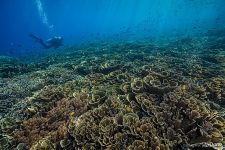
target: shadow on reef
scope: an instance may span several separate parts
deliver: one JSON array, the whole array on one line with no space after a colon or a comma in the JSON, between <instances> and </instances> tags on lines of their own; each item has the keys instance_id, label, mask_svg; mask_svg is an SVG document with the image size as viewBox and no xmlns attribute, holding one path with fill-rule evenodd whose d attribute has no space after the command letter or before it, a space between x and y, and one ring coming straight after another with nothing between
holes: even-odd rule
<instances>
[{"instance_id":1,"label":"shadow on reef","mask_svg":"<svg viewBox=\"0 0 225 150\"><path fill-rule=\"evenodd\" d=\"M220 47L207 46L211 44L210 38L194 39L186 38L164 45L146 42L112 43L94 44L68 48L65 54L55 56L53 63L39 69L10 78L1 78L1 97L0 107L2 114L0 121L0 149L35 150L73 149L80 150L97 150L102 149L123 150L163 150L176 149L180 150L191 149L221 149L225 143L225 109L225 90L224 49ZM41 64L48 64L49 60L42 59Z\"/></svg>"}]
</instances>

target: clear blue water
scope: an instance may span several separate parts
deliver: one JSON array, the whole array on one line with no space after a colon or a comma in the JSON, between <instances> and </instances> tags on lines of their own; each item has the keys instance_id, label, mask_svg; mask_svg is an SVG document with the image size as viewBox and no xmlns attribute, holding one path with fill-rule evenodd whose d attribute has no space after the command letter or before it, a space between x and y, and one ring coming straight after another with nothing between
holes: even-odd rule
<instances>
[{"instance_id":1,"label":"clear blue water","mask_svg":"<svg viewBox=\"0 0 225 150\"><path fill-rule=\"evenodd\" d=\"M80 43L100 39L120 38L129 39L147 37L159 38L164 37L172 38L172 37L200 35L212 29L219 29L225 27L225 8L224 10L225 0L219 0L149 0L65 0L13 0L9 2L8 0L0 0L0 54L18 56L41 52L42 48L36 43L28 37L28 33L33 33L39 36L45 40L55 35L63 36L65 45L69 46L76 43Z\"/></svg>"}]
</instances>

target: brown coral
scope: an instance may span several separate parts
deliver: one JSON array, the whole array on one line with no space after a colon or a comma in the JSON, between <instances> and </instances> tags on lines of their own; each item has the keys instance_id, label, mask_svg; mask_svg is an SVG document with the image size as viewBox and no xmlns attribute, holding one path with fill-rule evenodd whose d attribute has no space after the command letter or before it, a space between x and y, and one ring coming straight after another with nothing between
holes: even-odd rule
<instances>
[{"instance_id":1,"label":"brown coral","mask_svg":"<svg viewBox=\"0 0 225 150\"><path fill-rule=\"evenodd\" d=\"M20 142L26 143L30 146L34 144L37 140L38 141L43 138L47 138L53 142L57 142L61 139L66 138L68 134L67 132L68 124L74 117L78 116L83 112L86 110L86 106L85 99L82 99L86 97L86 96L82 94L81 94L76 97L77 98L68 99L66 98L61 100L57 102L55 107L51 110L47 112L44 116L40 117L35 117L31 118L28 120L23 122L21 126L22 126L22 130L18 130L15 134L15 138Z\"/></svg>"}]
</instances>

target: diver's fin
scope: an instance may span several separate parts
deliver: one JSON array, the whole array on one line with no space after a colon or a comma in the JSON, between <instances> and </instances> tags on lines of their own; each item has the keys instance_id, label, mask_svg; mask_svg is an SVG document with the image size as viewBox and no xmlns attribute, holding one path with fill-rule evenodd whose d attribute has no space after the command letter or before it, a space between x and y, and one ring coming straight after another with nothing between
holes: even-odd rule
<instances>
[{"instance_id":1,"label":"diver's fin","mask_svg":"<svg viewBox=\"0 0 225 150\"><path fill-rule=\"evenodd\" d=\"M38 41L44 41L42 39L37 36L33 34L29 34L30 37L33 38Z\"/></svg>"},{"instance_id":2,"label":"diver's fin","mask_svg":"<svg viewBox=\"0 0 225 150\"><path fill-rule=\"evenodd\" d=\"M33 38L39 43L46 49L51 48L45 43L44 42L40 37L39 37L31 33L31 34L28 35L32 38Z\"/></svg>"}]
</instances>

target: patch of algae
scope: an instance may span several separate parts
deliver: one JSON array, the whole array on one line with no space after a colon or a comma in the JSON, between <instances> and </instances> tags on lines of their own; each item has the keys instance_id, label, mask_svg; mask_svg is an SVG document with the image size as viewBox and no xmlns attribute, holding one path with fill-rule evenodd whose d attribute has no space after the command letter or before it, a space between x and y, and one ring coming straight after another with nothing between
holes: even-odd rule
<instances>
[{"instance_id":1,"label":"patch of algae","mask_svg":"<svg viewBox=\"0 0 225 150\"><path fill-rule=\"evenodd\" d=\"M78 47L73 47L66 49L66 54L52 55L50 64L49 57L43 58L39 65L40 70L33 71L10 79L2 79L1 100L0 108L9 107L2 115L0 122L0 149L18 149L47 150L56 149L97 150L102 149L123 150L152 150L187 149L200 149L204 148L221 149L225 142L224 94L225 88L225 81L222 63L222 51L216 55L211 55L212 50L218 48L205 39L194 39L184 38L165 45L161 45L147 42L113 43L92 44ZM6 102L14 98L10 107ZM47 64L47 67L40 67L40 64ZM209 55L203 52L208 49ZM214 56L216 61L212 61Z\"/></svg>"}]
</instances>

